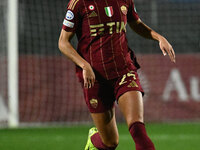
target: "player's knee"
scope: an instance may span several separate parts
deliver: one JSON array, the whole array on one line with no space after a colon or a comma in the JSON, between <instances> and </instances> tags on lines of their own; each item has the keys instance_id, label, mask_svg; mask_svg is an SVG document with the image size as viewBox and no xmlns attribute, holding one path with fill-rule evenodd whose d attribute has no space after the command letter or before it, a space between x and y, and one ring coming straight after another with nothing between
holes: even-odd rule
<instances>
[{"instance_id":1,"label":"player's knee","mask_svg":"<svg viewBox=\"0 0 200 150\"><path fill-rule=\"evenodd\" d=\"M112 148L113 150L118 146L119 142L119 137L114 138L116 139L111 139L103 141L104 144L108 147Z\"/></svg>"}]
</instances>

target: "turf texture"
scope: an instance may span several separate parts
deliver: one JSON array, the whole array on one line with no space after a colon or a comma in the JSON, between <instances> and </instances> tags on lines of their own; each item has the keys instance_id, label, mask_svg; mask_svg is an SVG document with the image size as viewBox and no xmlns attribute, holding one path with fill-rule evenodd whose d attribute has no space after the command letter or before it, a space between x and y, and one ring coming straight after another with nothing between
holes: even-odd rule
<instances>
[{"instance_id":1,"label":"turf texture","mask_svg":"<svg viewBox=\"0 0 200 150\"><path fill-rule=\"evenodd\" d=\"M88 129L93 126L88 126L78 126L56 127L34 128L7 129L0 129L0 150L83 150L87 140ZM168 124L147 124L146 127L149 134L155 145L157 150L200 150L200 123L173 123ZM134 144L131 137L125 124L119 124L118 126L120 137L120 142L117 150L135 150Z\"/></svg>"}]
</instances>

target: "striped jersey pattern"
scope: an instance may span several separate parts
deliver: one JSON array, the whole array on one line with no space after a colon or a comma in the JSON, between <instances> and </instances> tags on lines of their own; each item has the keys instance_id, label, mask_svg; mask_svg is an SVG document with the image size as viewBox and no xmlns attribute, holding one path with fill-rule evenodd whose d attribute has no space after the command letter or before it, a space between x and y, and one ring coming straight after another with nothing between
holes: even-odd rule
<instances>
[{"instance_id":1,"label":"striped jersey pattern","mask_svg":"<svg viewBox=\"0 0 200 150\"><path fill-rule=\"evenodd\" d=\"M139 19L138 15L135 10L133 0L72 0L68 3L66 15L63 22L63 29L68 32L74 32L78 39L78 43L77 52L86 60L90 63L94 70L96 74L106 79L113 79L118 77L122 75L126 72L130 70L137 70L139 67L135 56L128 46L126 35L126 28L127 22L135 21ZM77 66L77 75L81 78L82 70Z\"/></svg>"}]
</instances>

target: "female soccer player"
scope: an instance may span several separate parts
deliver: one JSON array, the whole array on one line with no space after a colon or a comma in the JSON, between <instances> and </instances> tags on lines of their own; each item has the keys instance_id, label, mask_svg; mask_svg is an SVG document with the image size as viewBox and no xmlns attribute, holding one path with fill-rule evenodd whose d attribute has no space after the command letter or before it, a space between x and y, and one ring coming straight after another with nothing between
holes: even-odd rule
<instances>
[{"instance_id":1,"label":"female soccer player","mask_svg":"<svg viewBox=\"0 0 200 150\"><path fill-rule=\"evenodd\" d=\"M139 67L133 52L128 46L126 36L126 24L128 23L133 31L144 37L158 41L161 50L164 56L168 54L172 62L175 62L175 54L173 48L165 38L151 29L141 21L135 10L133 0L71 0L67 6L67 10L59 40L59 48L63 54L73 61L76 65L76 73L83 87L84 95L86 103L90 112L96 128L89 129L88 141L84 150L113 150L117 148L119 138L115 116L114 105L115 99L118 103L119 107L125 118L131 135L136 145L136 150L155 150L154 144L147 135L144 124L143 113L143 103L142 96L144 93L139 81L137 70ZM77 50L74 49L69 40L76 34L78 41L78 45Z\"/></svg>"}]
</instances>

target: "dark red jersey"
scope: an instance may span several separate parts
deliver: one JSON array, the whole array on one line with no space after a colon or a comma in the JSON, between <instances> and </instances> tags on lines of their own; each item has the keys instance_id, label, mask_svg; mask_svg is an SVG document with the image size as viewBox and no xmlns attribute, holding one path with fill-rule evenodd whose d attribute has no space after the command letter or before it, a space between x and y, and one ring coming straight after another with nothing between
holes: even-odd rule
<instances>
[{"instance_id":1,"label":"dark red jersey","mask_svg":"<svg viewBox=\"0 0 200 150\"><path fill-rule=\"evenodd\" d=\"M127 22L134 21L139 18L135 10L133 0L71 0L67 7L67 12L63 24L63 28L65 31L72 32L76 33L78 40L78 46L77 50L80 55L91 64L95 72L107 79L112 79L118 77L123 74L129 70L137 70L138 66L139 66L136 61L135 56L131 56L131 50L129 49L126 37L126 26ZM81 69L77 67L77 72L81 74Z\"/></svg>"}]
</instances>

